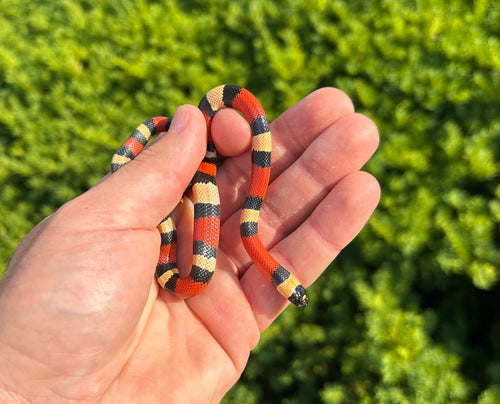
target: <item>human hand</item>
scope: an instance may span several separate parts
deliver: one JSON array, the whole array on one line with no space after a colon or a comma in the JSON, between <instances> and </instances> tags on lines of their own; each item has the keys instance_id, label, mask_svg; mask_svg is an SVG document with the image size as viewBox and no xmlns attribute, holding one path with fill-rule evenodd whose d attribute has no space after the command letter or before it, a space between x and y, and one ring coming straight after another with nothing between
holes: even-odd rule
<instances>
[{"instance_id":1,"label":"human hand","mask_svg":"<svg viewBox=\"0 0 500 404\"><path fill-rule=\"evenodd\" d=\"M230 109L217 112L211 129L219 152L228 156L218 171L217 179L221 198L221 235L216 272L204 293L187 300L181 300L159 289L153 275L158 257L160 238L156 226L167 213L173 211L204 154L206 130L201 112L191 105L178 108L169 133L160 136L134 160L55 212L25 237L13 257L0 288L0 401L17 402L202 402L218 402L239 377L260 335L288 304L251 263L239 238L239 211L243 204L251 165L248 151L240 155L250 142L250 128L242 117ZM264 243L279 262L297 276L304 286L309 286L362 228L378 202L379 188L375 179L360 169L376 149L378 142L377 129L366 117L354 113L350 100L338 90L326 88L313 93L289 109L271 124L273 136L273 162L270 186L260 215L259 232ZM192 219L189 215L190 204L186 202L177 214L181 268L190 264Z\"/></svg>"}]
</instances>

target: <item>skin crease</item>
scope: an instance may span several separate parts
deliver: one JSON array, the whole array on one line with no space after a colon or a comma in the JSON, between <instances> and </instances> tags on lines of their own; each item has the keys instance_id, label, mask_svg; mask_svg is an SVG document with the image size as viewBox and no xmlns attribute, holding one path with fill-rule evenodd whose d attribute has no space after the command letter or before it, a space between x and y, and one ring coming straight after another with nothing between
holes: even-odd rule
<instances>
[{"instance_id":1,"label":"skin crease","mask_svg":"<svg viewBox=\"0 0 500 404\"><path fill-rule=\"evenodd\" d=\"M206 130L201 111L187 104L177 110L169 133L160 136L133 161L102 180L87 192L67 203L33 229L20 244L12 259L0 289L0 402L27 403L125 403L130 402L217 403L237 381L247 362L250 350L258 343L260 335L288 304L254 267L243 248L239 235L239 213L244 201L251 163L249 155L250 129L244 118L231 109L218 112L213 120L212 131L217 148L227 156L217 175L221 199L222 220L220 247L215 275L204 293L187 300L181 300L158 288L153 276L161 241L156 226L167 213L173 211L204 155ZM273 162L270 187L261 212L259 230L264 243L279 262L296 275L304 286L309 286L363 227L378 203L380 191L377 181L369 174L359 170L376 150L378 143L377 128L365 117L355 113L350 99L338 89L324 88L314 92L290 108L271 124L273 136ZM179 237L179 258L181 270L190 266L192 232L191 203L187 200L175 212Z\"/></svg>"}]
</instances>

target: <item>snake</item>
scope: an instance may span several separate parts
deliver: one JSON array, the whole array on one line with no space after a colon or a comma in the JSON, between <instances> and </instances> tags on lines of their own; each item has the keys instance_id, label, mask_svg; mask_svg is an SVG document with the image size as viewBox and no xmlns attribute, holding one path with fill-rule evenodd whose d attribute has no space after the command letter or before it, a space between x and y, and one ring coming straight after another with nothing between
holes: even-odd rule
<instances>
[{"instance_id":1,"label":"snake","mask_svg":"<svg viewBox=\"0 0 500 404\"><path fill-rule=\"evenodd\" d=\"M171 215L166 216L157 227L161 237L159 257L154 276L161 287L181 299L188 299L201 293L208 285L214 273L218 249L221 219L219 194L216 182L216 174L218 162L217 153L211 134L211 123L216 112L223 108L232 108L241 113L249 123L252 135L251 148L251 173L245 201L241 211L240 226L241 239L247 253L255 265L263 275L283 297L298 307L303 307L309 304L305 289L294 275L278 263L264 246L260 238L258 224L260 212L269 183L271 167L271 150L272 146L270 125L262 106L251 92L241 86L225 84L215 87L203 96L198 106L204 116L207 126L207 146L205 155L188 187L192 189L192 200L194 208L193 249L192 267L188 274L181 276L176 261L177 231ZM171 119L167 117L160 116L149 119L140 124L114 154L111 161L111 172L113 173L133 159L142 151L152 137L168 131Z\"/></svg>"}]
</instances>

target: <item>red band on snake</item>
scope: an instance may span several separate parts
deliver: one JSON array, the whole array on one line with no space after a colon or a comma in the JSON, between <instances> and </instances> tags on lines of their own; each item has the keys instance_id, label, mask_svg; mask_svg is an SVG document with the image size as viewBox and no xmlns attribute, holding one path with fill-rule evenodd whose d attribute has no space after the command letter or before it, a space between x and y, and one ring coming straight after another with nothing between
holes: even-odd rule
<instances>
[{"instance_id":1,"label":"red band on snake","mask_svg":"<svg viewBox=\"0 0 500 404\"><path fill-rule=\"evenodd\" d=\"M160 253L155 275L161 287L180 298L190 298L200 293L206 288L214 273L217 255L220 229L220 206L218 189L216 183L216 168L217 156L210 130L212 118L219 109L226 107L232 108L242 113L249 123L252 131L252 158L250 182L245 202L241 213L240 228L241 238L247 252L258 269L275 287L282 296L297 306L302 307L307 305L308 299L304 288L294 276L277 262L266 249L259 238L258 219L270 178L271 160L271 133L268 120L260 103L248 90L234 85L221 85L209 91L200 101L199 106L207 121L207 150L204 158L191 182L194 208L193 255L192 268L187 276L181 277L176 262L176 246L177 236L175 226L169 215L157 226L161 236ZM117 150L112 159L111 171L114 172L138 155L154 135L168 130L171 119L164 117L154 117L139 125L126 142Z\"/></svg>"}]
</instances>

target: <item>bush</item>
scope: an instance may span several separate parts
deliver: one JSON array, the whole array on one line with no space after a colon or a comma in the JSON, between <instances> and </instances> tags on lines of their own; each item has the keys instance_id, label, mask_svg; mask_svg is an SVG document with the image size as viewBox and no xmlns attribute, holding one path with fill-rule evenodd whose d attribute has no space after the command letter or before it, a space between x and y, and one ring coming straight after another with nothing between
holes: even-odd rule
<instances>
[{"instance_id":1,"label":"bush","mask_svg":"<svg viewBox=\"0 0 500 404\"><path fill-rule=\"evenodd\" d=\"M278 3L261 0L140 1L82 0L41 1L3 0L0 18L0 261L5 265L22 236L57 207L87 189L108 171L110 156L136 125L149 117L173 112L180 103L196 103L207 90L223 82L248 87L261 101L271 119L317 87L336 86L350 95L359 111L374 119L381 133L381 148L366 168L380 180L383 194L380 206L362 233L340 256L311 290L312 305L303 311L289 309L266 331L239 383L228 394L224 402L252 403L299 402L349 403L500 403L500 322L499 251L500 193L499 177L500 7L492 0L442 0L366 1L286 0Z\"/></svg>"}]
</instances>

